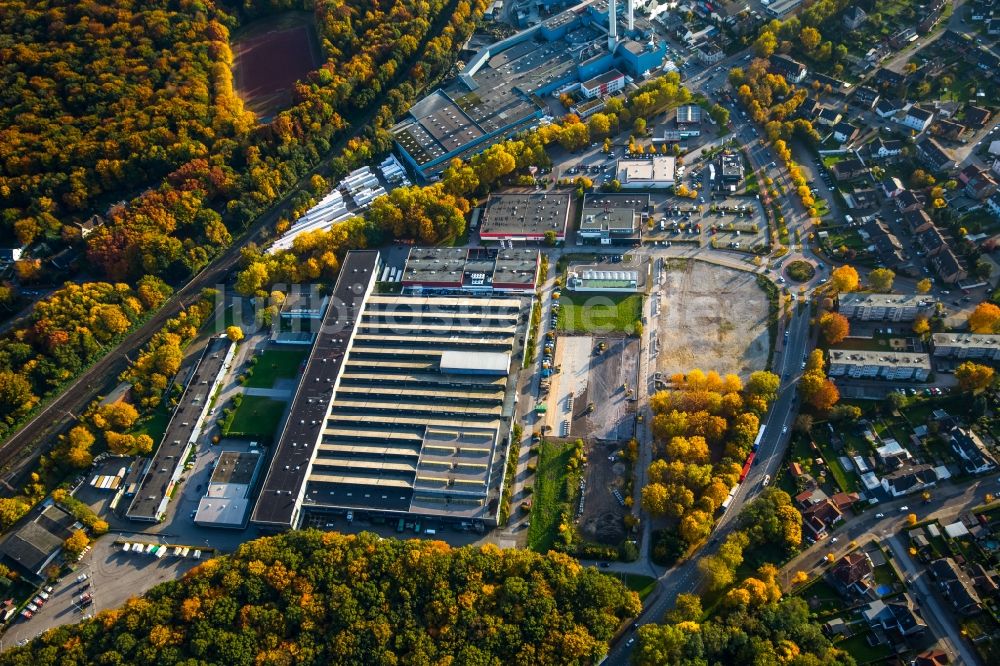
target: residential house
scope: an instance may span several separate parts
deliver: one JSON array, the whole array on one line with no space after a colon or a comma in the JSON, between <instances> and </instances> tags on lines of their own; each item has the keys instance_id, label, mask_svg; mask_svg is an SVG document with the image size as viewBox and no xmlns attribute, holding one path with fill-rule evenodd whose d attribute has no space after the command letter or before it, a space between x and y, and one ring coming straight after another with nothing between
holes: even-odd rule
<instances>
[{"instance_id":1,"label":"residential house","mask_svg":"<svg viewBox=\"0 0 1000 666\"><path fill-rule=\"evenodd\" d=\"M951 153L942 147L935 139L926 136L917 142L916 147L916 153L918 158L927 166L935 171L951 171L956 165L955 160Z\"/></svg>"},{"instance_id":2,"label":"residential house","mask_svg":"<svg viewBox=\"0 0 1000 666\"><path fill-rule=\"evenodd\" d=\"M996 217L1000 218L1000 193L995 194L986 201L986 206L989 211Z\"/></svg>"},{"instance_id":3,"label":"residential house","mask_svg":"<svg viewBox=\"0 0 1000 666\"><path fill-rule=\"evenodd\" d=\"M910 210L903 213L902 217L903 221L911 235L915 235L920 234L930 229L934 226L933 221L924 209L920 208L914 210Z\"/></svg>"},{"instance_id":4,"label":"residential house","mask_svg":"<svg viewBox=\"0 0 1000 666\"><path fill-rule=\"evenodd\" d=\"M854 180L868 174L869 170L867 166L857 158L848 158L835 163L830 170L834 178L840 182L845 182Z\"/></svg>"},{"instance_id":5,"label":"residential house","mask_svg":"<svg viewBox=\"0 0 1000 666\"><path fill-rule=\"evenodd\" d=\"M911 190L907 189L895 196L897 208L901 213L904 213L924 208L924 201L922 196Z\"/></svg>"},{"instance_id":6,"label":"residential house","mask_svg":"<svg viewBox=\"0 0 1000 666\"><path fill-rule=\"evenodd\" d=\"M959 183L963 185L965 193L974 199L982 201L990 197L997 192L997 181L986 171L974 164L970 164L960 171L957 178Z\"/></svg>"},{"instance_id":7,"label":"residential house","mask_svg":"<svg viewBox=\"0 0 1000 666\"><path fill-rule=\"evenodd\" d=\"M924 490L931 487L935 486L938 479L933 467L925 464L902 468L884 476L881 481L883 489L893 497L900 497Z\"/></svg>"},{"instance_id":8,"label":"residential house","mask_svg":"<svg viewBox=\"0 0 1000 666\"><path fill-rule=\"evenodd\" d=\"M880 99L880 95L878 91L868 86L860 86L855 91L853 100L854 99L855 103L867 109L872 109L879 100Z\"/></svg>"},{"instance_id":9,"label":"residential house","mask_svg":"<svg viewBox=\"0 0 1000 666\"><path fill-rule=\"evenodd\" d=\"M809 97L796 109L795 114L799 117L813 122L823 107L813 98Z\"/></svg>"},{"instance_id":10,"label":"residential house","mask_svg":"<svg viewBox=\"0 0 1000 666\"><path fill-rule=\"evenodd\" d=\"M842 144L848 144L860 135L860 129L847 122L842 121L836 124L833 128L833 136L835 140Z\"/></svg>"},{"instance_id":11,"label":"residential house","mask_svg":"<svg viewBox=\"0 0 1000 666\"><path fill-rule=\"evenodd\" d=\"M901 637L916 635L926 631L927 626L919 616L915 613L912 599L908 593L904 593L901 597L894 598L888 602L879 599L871 602L862 612L863 617L872 629L879 629L890 634L897 634Z\"/></svg>"},{"instance_id":12,"label":"residential house","mask_svg":"<svg viewBox=\"0 0 1000 666\"><path fill-rule=\"evenodd\" d=\"M813 538L819 540L827 534L827 528L843 520L843 514L831 500L828 498L812 504L801 512L804 526L808 532L812 534Z\"/></svg>"},{"instance_id":13,"label":"residential house","mask_svg":"<svg viewBox=\"0 0 1000 666\"><path fill-rule=\"evenodd\" d=\"M865 551L855 551L844 556L830 571L830 577L846 595L863 596L867 594L873 578L874 568L871 558Z\"/></svg>"},{"instance_id":14,"label":"residential house","mask_svg":"<svg viewBox=\"0 0 1000 666\"><path fill-rule=\"evenodd\" d=\"M954 428L950 433L950 445L953 451L961 458L963 467L967 473L972 474L986 473L996 469L997 464L978 435L970 429Z\"/></svg>"},{"instance_id":15,"label":"residential house","mask_svg":"<svg viewBox=\"0 0 1000 666\"><path fill-rule=\"evenodd\" d=\"M938 41L939 46L947 50L962 54L971 48L974 44L973 39L967 34L948 28L942 34Z\"/></svg>"},{"instance_id":16,"label":"residential house","mask_svg":"<svg viewBox=\"0 0 1000 666\"><path fill-rule=\"evenodd\" d=\"M981 611L981 601L968 576L951 557L945 557L931 562L928 569L937 582L941 591L958 613L965 615L974 615Z\"/></svg>"},{"instance_id":17,"label":"residential house","mask_svg":"<svg viewBox=\"0 0 1000 666\"><path fill-rule=\"evenodd\" d=\"M824 106L816 116L816 123L824 126L833 127L842 120L843 116L840 112L833 108Z\"/></svg>"},{"instance_id":18,"label":"residential house","mask_svg":"<svg viewBox=\"0 0 1000 666\"><path fill-rule=\"evenodd\" d=\"M978 58L976 64L978 68L994 78L1000 73L1000 56L984 47L982 47L977 51Z\"/></svg>"},{"instance_id":19,"label":"residential house","mask_svg":"<svg viewBox=\"0 0 1000 666\"><path fill-rule=\"evenodd\" d=\"M932 131L934 135L954 141L958 141L962 134L966 131L966 127L960 123L945 119L939 119L933 126Z\"/></svg>"},{"instance_id":20,"label":"residential house","mask_svg":"<svg viewBox=\"0 0 1000 666\"><path fill-rule=\"evenodd\" d=\"M22 257L26 246L21 246L19 247L10 247L0 248L0 266L4 265L8 265L20 260Z\"/></svg>"},{"instance_id":21,"label":"residential house","mask_svg":"<svg viewBox=\"0 0 1000 666\"><path fill-rule=\"evenodd\" d=\"M992 116L991 110L979 106L967 105L965 111L965 123L969 128L980 129L986 127Z\"/></svg>"},{"instance_id":22,"label":"residential house","mask_svg":"<svg viewBox=\"0 0 1000 666\"><path fill-rule=\"evenodd\" d=\"M948 284L953 284L968 277L968 272L949 246L931 259L930 263L940 279Z\"/></svg>"},{"instance_id":23,"label":"residential house","mask_svg":"<svg viewBox=\"0 0 1000 666\"><path fill-rule=\"evenodd\" d=\"M80 233L80 237L84 239L94 232L98 228L103 225L104 221L102 217L95 214L90 217L86 220L82 222L77 222L75 225L78 229Z\"/></svg>"},{"instance_id":24,"label":"residential house","mask_svg":"<svg viewBox=\"0 0 1000 666\"><path fill-rule=\"evenodd\" d=\"M805 77L808 71L807 67L803 64L785 55L776 54L771 56L770 61L770 72L781 75L788 83L800 83Z\"/></svg>"},{"instance_id":25,"label":"residential house","mask_svg":"<svg viewBox=\"0 0 1000 666\"><path fill-rule=\"evenodd\" d=\"M907 449L903 447L894 439L887 439L884 444L876 449L876 454L884 470L894 470L899 469L913 462L913 457Z\"/></svg>"},{"instance_id":26,"label":"residential house","mask_svg":"<svg viewBox=\"0 0 1000 666\"><path fill-rule=\"evenodd\" d=\"M899 110L900 107L893 101L884 97L875 104L875 112L881 119L888 119L894 117Z\"/></svg>"},{"instance_id":27,"label":"residential house","mask_svg":"<svg viewBox=\"0 0 1000 666\"><path fill-rule=\"evenodd\" d=\"M701 62L709 65L714 64L720 61L724 58L724 51L713 41L704 41L696 47L696 56Z\"/></svg>"},{"instance_id":28,"label":"residential house","mask_svg":"<svg viewBox=\"0 0 1000 666\"><path fill-rule=\"evenodd\" d=\"M846 10L842 18L843 25L849 30L857 30L867 19L867 15L861 8L856 5L852 5Z\"/></svg>"},{"instance_id":29,"label":"residential house","mask_svg":"<svg viewBox=\"0 0 1000 666\"><path fill-rule=\"evenodd\" d=\"M926 131L930 126L934 119L934 112L915 105L912 105L906 112L906 113L899 122L905 126L919 133Z\"/></svg>"},{"instance_id":30,"label":"residential house","mask_svg":"<svg viewBox=\"0 0 1000 666\"><path fill-rule=\"evenodd\" d=\"M868 154L873 158L882 160L898 156L902 154L905 143L899 140L884 140L879 136L867 145Z\"/></svg>"},{"instance_id":31,"label":"residential house","mask_svg":"<svg viewBox=\"0 0 1000 666\"><path fill-rule=\"evenodd\" d=\"M876 220L868 226L864 230L878 254L880 261L888 267L895 269L904 265L907 260L903 245L892 231L888 224L881 220Z\"/></svg>"},{"instance_id":32,"label":"residential house","mask_svg":"<svg viewBox=\"0 0 1000 666\"><path fill-rule=\"evenodd\" d=\"M860 499L860 495L855 492L839 492L830 497L830 499L838 508L842 513L857 503Z\"/></svg>"},{"instance_id":33,"label":"residential house","mask_svg":"<svg viewBox=\"0 0 1000 666\"><path fill-rule=\"evenodd\" d=\"M875 188L861 188L849 193L844 193L845 200L851 210L867 210L879 207L879 200Z\"/></svg>"},{"instance_id":34,"label":"residential house","mask_svg":"<svg viewBox=\"0 0 1000 666\"><path fill-rule=\"evenodd\" d=\"M931 0L929 4L923 6L924 13L917 24L916 29L918 34L925 35L930 32L941 18L944 10L946 0Z\"/></svg>"},{"instance_id":35,"label":"residential house","mask_svg":"<svg viewBox=\"0 0 1000 666\"><path fill-rule=\"evenodd\" d=\"M946 666L950 661L948 654L939 648L932 648L922 652L915 657L910 666Z\"/></svg>"},{"instance_id":36,"label":"residential house","mask_svg":"<svg viewBox=\"0 0 1000 666\"><path fill-rule=\"evenodd\" d=\"M889 44L895 49L899 50L904 48L910 44L917 36L916 30L913 28L904 28L891 35L889 39Z\"/></svg>"},{"instance_id":37,"label":"residential house","mask_svg":"<svg viewBox=\"0 0 1000 666\"><path fill-rule=\"evenodd\" d=\"M934 257L948 248L948 243L938 228L933 223L930 227L916 235L915 241L918 247L930 257Z\"/></svg>"},{"instance_id":38,"label":"residential house","mask_svg":"<svg viewBox=\"0 0 1000 666\"><path fill-rule=\"evenodd\" d=\"M959 102L951 100L933 100L931 104L938 119L945 118L953 118L961 108L962 104Z\"/></svg>"},{"instance_id":39,"label":"residential house","mask_svg":"<svg viewBox=\"0 0 1000 666\"><path fill-rule=\"evenodd\" d=\"M883 193L886 198L893 199L906 191L901 180L897 177L885 177L880 185Z\"/></svg>"}]
</instances>

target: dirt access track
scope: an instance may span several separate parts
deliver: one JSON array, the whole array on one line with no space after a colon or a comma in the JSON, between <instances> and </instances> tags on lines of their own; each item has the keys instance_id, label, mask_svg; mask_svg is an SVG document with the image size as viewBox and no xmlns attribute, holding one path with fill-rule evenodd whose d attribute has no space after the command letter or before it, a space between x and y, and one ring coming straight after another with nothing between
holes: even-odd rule
<instances>
[{"instance_id":1,"label":"dirt access track","mask_svg":"<svg viewBox=\"0 0 1000 666\"><path fill-rule=\"evenodd\" d=\"M754 371L765 369L769 346L768 323L769 306L766 294L757 284L755 274L697 261L668 263L659 292L652 296L659 299L655 323L655 367L665 377L699 368L705 371L714 370L721 374L734 373L745 379Z\"/></svg>"}]
</instances>

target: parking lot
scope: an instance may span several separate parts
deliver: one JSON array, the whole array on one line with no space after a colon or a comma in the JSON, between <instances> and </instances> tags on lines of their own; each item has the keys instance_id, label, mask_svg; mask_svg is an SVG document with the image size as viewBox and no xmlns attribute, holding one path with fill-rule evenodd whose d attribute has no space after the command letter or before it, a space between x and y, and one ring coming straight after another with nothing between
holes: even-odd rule
<instances>
[{"instance_id":1,"label":"parking lot","mask_svg":"<svg viewBox=\"0 0 1000 666\"><path fill-rule=\"evenodd\" d=\"M128 598L140 595L159 583L177 579L204 560L168 556L158 559L151 555L125 553L114 542L116 537L109 534L95 542L92 549L80 562L77 569L55 584L48 600L30 620L19 619L12 624L4 636L5 641L15 643L33 638L51 628L80 621L92 616L101 610L120 607ZM80 597L88 594L91 600L81 602ZM82 575L87 576L83 582L77 579Z\"/></svg>"}]
</instances>

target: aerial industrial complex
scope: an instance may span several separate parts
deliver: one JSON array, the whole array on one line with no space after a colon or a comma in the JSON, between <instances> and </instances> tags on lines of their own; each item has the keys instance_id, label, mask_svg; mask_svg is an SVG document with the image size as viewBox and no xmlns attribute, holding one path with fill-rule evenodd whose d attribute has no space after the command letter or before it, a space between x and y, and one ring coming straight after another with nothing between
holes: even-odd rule
<instances>
[{"instance_id":1,"label":"aerial industrial complex","mask_svg":"<svg viewBox=\"0 0 1000 666\"><path fill-rule=\"evenodd\" d=\"M211 397L222 378L226 367L231 361L235 346L228 338L218 337L210 340L197 364L174 412L153 458L146 464L137 490L126 513L128 518L135 521L158 522L165 513L172 489L179 479L189 452L201 433L207 413L210 408Z\"/></svg>"},{"instance_id":2,"label":"aerial industrial complex","mask_svg":"<svg viewBox=\"0 0 1000 666\"><path fill-rule=\"evenodd\" d=\"M510 439L517 373L530 300L517 297L453 297L441 295L382 295L373 293L380 260L377 251L354 251L346 257L324 323L313 348L251 519L257 526L280 529L300 526L305 517L361 513L379 519L430 519L482 528L495 526L504 455ZM426 250L414 250L404 275L418 276L427 261L453 262L458 274L464 276L466 264L489 260L484 257L421 255ZM532 258L524 257L524 266L532 265Z\"/></svg>"},{"instance_id":3,"label":"aerial industrial complex","mask_svg":"<svg viewBox=\"0 0 1000 666\"><path fill-rule=\"evenodd\" d=\"M517 133L538 125L548 115L540 97L580 89L585 96L608 94L624 87L626 75L633 80L644 78L662 65L666 49L645 21L634 19L631 2L627 5L624 30L619 38L620 9L613 0L599 0L583 8L568 10L502 41L481 49L450 86L435 91L413 106L405 119L392 128L399 153L421 178L430 179L441 173L453 158L467 158Z\"/></svg>"}]
</instances>

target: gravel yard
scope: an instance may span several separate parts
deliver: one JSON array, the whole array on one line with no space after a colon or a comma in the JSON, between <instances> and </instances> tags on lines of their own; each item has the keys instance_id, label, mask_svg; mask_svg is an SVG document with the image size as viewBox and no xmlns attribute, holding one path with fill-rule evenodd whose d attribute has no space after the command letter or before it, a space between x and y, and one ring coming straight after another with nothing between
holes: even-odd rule
<instances>
[{"instance_id":1,"label":"gravel yard","mask_svg":"<svg viewBox=\"0 0 1000 666\"><path fill-rule=\"evenodd\" d=\"M758 286L754 274L696 261L688 261L667 270L659 297L656 325L657 350L656 369L666 377L698 368L726 373L735 373L746 379L751 372L764 369L768 354L768 303L766 295Z\"/></svg>"}]
</instances>

